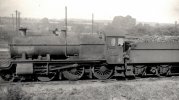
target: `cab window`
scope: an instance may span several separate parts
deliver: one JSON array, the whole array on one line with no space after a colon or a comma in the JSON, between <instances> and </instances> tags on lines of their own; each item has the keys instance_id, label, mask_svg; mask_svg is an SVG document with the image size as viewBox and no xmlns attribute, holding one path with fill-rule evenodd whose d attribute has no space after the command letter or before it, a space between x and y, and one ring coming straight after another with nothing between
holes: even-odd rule
<instances>
[{"instance_id":1,"label":"cab window","mask_svg":"<svg viewBox=\"0 0 179 100\"><path fill-rule=\"evenodd\" d=\"M117 42L118 46L122 46L124 42L123 38L118 38L118 44Z\"/></svg>"},{"instance_id":2,"label":"cab window","mask_svg":"<svg viewBox=\"0 0 179 100\"><path fill-rule=\"evenodd\" d=\"M111 38L111 44L109 45L114 46L116 45L116 39L115 38Z\"/></svg>"}]
</instances>

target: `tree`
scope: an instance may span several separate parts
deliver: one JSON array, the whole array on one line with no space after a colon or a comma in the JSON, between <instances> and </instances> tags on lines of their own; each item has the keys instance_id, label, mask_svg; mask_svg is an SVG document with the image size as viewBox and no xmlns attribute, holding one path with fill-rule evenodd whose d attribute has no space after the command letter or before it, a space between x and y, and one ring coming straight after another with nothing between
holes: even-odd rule
<instances>
[{"instance_id":1,"label":"tree","mask_svg":"<svg viewBox=\"0 0 179 100\"><path fill-rule=\"evenodd\" d=\"M49 22L48 18L44 17L46 18L41 19L40 23L41 21L41 23L47 25L45 24L49 24Z\"/></svg>"},{"instance_id":2,"label":"tree","mask_svg":"<svg viewBox=\"0 0 179 100\"><path fill-rule=\"evenodd\" d=\"M116 33L121 35L128 34L132 32L133 32L133 30L136 24L136 19L131 17L131 15L130 17L129 15L125 17L121 16L115 16L113 19L112 23L108 24L105 28L105 30L104 28L105 33L109 34L112 33Z\"/></svg>"}]
</instances>

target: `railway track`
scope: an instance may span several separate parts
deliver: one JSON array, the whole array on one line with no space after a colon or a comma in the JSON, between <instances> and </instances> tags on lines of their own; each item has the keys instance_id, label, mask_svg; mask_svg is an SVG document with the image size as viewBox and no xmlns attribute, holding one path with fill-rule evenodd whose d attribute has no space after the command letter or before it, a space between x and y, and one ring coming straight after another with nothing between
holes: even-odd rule
<instances>
[{"instance_id":1,"label":"railway track","mask_svg":"<svg viewBox=\"0 0 179 100\"><path fill-rule=\"evenodd\" d=\"M61 81L39 82L18 82L4 83L0 83L0 89L3 91L0 91L0 97L7 94L7 90L10 93L20 93L18 94L25 93L24 98L29 96L34 100L40 100L38 99L33 99L36 98L41 98L41 100L53 100L48 98L56 98L56 100L66 100L70 98L72 98L69 100L74 100L74 98L77 100L82 98L84 100L88 100L90 97L90 100L113 100L117 97L117 100L130 100L128 99L137 100L148 100L146 99L155 100L178 100L179 94L178 96L179 86L179 76L173 76L171 77L156 77L138 78L131 80L118 80L114 79L104 80L89 80L69 81L65 80Z\"/></svg>"},{"instance_id":2,"label":"railway track","mask_svg":"<svg viewBox=\"0 0 179 100\"><path fill-rule=\"evenodd\" d=\"M96 83L109 83L116 82L119 80L113 79L104 80L100 80L94 79L96 80L92 79L94 80L85 80L71 81L65 80L61 81L57 81L43 82L2 82L1 81L0 86L7 85L18 85L16 84L27 85L40 84L44 85L42 84L53 85L57 85L62 84L60 85L69 84L81 84Z\"/></svg>"},{"instance_id":3,"label":"railway track","mask_svg":"<svg viewBox=\"0 0 179 100\"><path fill-rule=\"evenodd\" d=\"M38 82L27 82L29 81L23 82L0 82L0 86L13 85L19 85L19 84L24 86L29 85L37 85L35 84L44 85L72 85L77 84L75 85L80 84L93 84L100 83L104 84L111 83L120 82L118 83L123 82L134 82L147 81L151 81L166 80L170 80L179 81L179 76L173 76L171 77L152 77L140 78L136 77L135 79L119 79L121 80L114 79L102 80L94 79L90 80L86 80L70 81L66 80L60 81L54 81L46 82L42 82L36 81Z\"/></svg>"}]
</instances>

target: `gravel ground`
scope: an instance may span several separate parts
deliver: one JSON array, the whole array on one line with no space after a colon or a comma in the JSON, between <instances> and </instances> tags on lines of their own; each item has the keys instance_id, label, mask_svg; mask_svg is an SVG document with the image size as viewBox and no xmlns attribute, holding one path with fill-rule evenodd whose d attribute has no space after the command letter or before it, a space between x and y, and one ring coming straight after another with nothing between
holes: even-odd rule
<instances>
[{"instance_id":1,"label":"gravel ground","mask_svg":"<svg viewBox=\"0 0 179 100\"><path fill-rule=\"evenodd\" d=\"M31 82L23 83L19 83L1 84L0 87L1 91L0 92L1 99L22 100L179 100L179 77L175 78L170 77L172 78L164 78L158 79L154 78L146 79L142 79L123 81L105 81L107 82L99 81L69 81L71 82L65 81L59 82L37 83L29 83Z\"/></svg>"}]
</instances>

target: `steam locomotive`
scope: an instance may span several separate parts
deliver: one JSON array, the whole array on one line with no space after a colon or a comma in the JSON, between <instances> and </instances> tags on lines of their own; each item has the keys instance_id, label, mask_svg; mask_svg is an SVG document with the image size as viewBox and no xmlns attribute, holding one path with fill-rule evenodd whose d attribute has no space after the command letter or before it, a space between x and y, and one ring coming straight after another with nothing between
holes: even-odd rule
<instances>
[{"instance_id":1,"label":"steam locomotive","mask_svg":"<svg viewBox=\"0 0 179 100\"><path fill-rule=\"evenodd\" d=\"M93 78L105 80L113 77L117 78L126 77L134 77L138 76L143 77L150 75L161 76L168 76L179 73L179 42L140 42L136 43L131 41L127 41L124 36L120 36L116 34L112 34L108 35L106 34L103 39L96 36L87 35L79 38L73 37L69 38L65 38L61 36L57 36L53 35L49 36L22 36L14 37L10 43L0 43L0 75L3 80L8 81L30 79L42 81L50 81L54 79L59 79L78 80L81 78Z\"/></svg>"}]
</instances>

